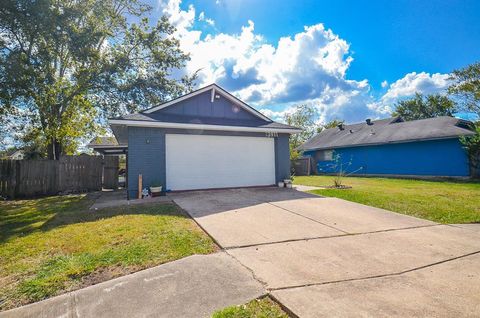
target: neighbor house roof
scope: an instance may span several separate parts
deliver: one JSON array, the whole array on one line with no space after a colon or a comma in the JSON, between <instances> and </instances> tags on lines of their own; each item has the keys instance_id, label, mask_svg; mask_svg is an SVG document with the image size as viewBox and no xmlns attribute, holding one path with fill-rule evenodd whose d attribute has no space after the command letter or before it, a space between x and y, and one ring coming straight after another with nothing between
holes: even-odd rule
<instances>
[{"instance_id":1,"label":"neighbor house roof","mask_svg":"<svg viewBox=\"0 0 480 318\"><path fill-rule=\"evenodd\" d=\"M113 136L100 136L92 139L88 145L89 147L108 146L115 146L119 145L115 137Z\"/></svg>"},{"instance_id":2,"label":"neighbor house roof","mask_svg":"<svg viewBox=\"0 0 480 318\"><path fill-rule=\"evenodd\" d=\"M453 117L443 116L441 117L410 121L405 121L400 117L371 121L369 125L367 122L349 125L343 125L341 130L339 127L327 129L312 138L298 148L302 150L309 150L342 148L354 146L360 146L428 140L455 138L464 135L473 135L474 133L469 127L470 122Z\"/></svg>"},{"instance_id":3,"label":"neighbor house roof","mask_svg":"<svg viewBox=\"0 0 480 318\"><path fill-rule=\"evenodd\" d=\"M124 144L119 144L116 138L112 136L100 136L92 139L87 146L88 147L102 154L124 154L128 146Z\"/></svg>"}]
</instances>

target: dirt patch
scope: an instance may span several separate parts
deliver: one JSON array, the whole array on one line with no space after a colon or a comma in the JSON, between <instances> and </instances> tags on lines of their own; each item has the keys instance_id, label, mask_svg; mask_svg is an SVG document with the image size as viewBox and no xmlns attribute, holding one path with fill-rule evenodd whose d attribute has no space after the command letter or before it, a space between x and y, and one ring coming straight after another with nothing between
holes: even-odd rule
<instances>
[{"instance_id":1,"label":"dirt patch","mask_svg":"<svg viewBox=\"0 0 480 318\"><path fill-rule=\"evenodd\" d=\"M142 267L142 266L123 267L119 265L120 266L112 266L98 269L90 274L81 278L79 285L75 286L75 290L79 289L100 283L123 276L145 269L149 267L149 266Z\"/></svg>"}]
</instances>

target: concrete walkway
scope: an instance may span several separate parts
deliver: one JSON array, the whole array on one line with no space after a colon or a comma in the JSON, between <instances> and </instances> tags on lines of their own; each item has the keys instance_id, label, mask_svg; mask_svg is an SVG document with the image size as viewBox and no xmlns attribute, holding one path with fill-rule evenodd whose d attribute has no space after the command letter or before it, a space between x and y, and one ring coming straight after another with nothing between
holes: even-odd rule
<instances>
[{"instance_id":1,"label":"concrete walkway","mask_svg":"<svg viewBox=\"0 0 480 318\"><path fill-rule=\"evenodd\" d=\"M47 317L70 317L74 318L87 317L177 317L208 317L215 311L231 305L241 304L265 294L263 286L253 278L251 273L230 256L223 252L214 254L192 256L82 289L43 301L8 311L0 313L0 318Z\"/></svg>"},{"instance_id":2,"label":"concrete walkway","mask_svg":"<svg viewBox=\"0 0 480 318\"><path fill-rule=\"evenodd\" d=\"M258 281L265 285L270 294L299 317L335 316L340 317L406 317L454 316L459 317L471 317L480 312L480 224L468 225L444 225L334 198L323 198L291 189L263 188L189 192L168 195L189 213L227 252L252 271Z\"/></svg>"}]
</instances>

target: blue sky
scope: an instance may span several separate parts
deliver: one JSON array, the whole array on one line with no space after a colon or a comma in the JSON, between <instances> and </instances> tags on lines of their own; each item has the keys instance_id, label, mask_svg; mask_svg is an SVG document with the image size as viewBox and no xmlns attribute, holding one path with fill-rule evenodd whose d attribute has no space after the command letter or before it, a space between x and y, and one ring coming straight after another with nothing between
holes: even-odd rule
<instances>
[{"instance_id":1,"label":"blue sky","mask_svg":"<svg viewBox=\"0 0 480 318\"><path fill-rule=\"evenodd\" d=\"M350 122L362 120L366 117L387 117L396 100L409 97L416 91L426 93L443 92L448 84L448 72L474 62L480 58L480 1L314 1L232 0L161 0L152 3L155 7L153 19L165 13L178 28L177 36L181 41L183 49L192 53L192 60L184 72L201 69L198 86L214 82L220 84L275 119L280 118L296 104L309 102L318 109L320 122L336 118L345 119Z\"/></svg>"}]
</instances>

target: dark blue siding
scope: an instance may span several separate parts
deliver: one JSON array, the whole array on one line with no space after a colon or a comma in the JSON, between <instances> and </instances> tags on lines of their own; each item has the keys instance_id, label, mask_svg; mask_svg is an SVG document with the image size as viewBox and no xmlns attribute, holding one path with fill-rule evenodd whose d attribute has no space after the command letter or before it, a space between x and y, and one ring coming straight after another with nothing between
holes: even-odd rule
<instances>
[{"instance_id":1,"label":"dark blue siding","mask_svg":"<svg viewBox=\"0 0 480 318\"><path fill-rule=\"evenodd\" d=\"M275 138L275 160L276 182L278 182L290 178L290 164L289 141L289 134L279 134L279 136Z\"/></svg>"},{"instance_id":2,"label":"dark blue siding","mask_svg":"<svg viewBox=\"0 0 480 318\"><path fill-rule=\"evenodd\" d=\"M129 127L128 148L128 188L129 194L132 199L136 198L138 194L138 176L142 173L143 187L149 186L154 182L159 183L165 187L166 174L165 173L165 135L164 130L151 128Z\"/></svg>"},{"instance_id":3,"label":"dark blue siding","mask_svg":"<svg viewBox=\"0 0 480 318\"><path fill-rule=\"evenodd\" d=\"M128 190L131 199L136 198L138 193L138 175L142 173L143 183L143 187L149 187L153 181L159 183L165 188L169 188L166 184L165 134L171 133L186 134L196 134L217 135L240 136L265 137L265 133L231 132L219 131L198 131L175 129L143 128L133 127L129 127L129 136L128 141L129 145L128 154ZM289 142L289 134L280 134L275 139L274 143L275 147L275 170L276 182L290 177Z\"/></svg>"},{"instance_id":4,"label":"dark blue siding","mask_svg":"<svg viewBox=\"0 0 480 318\"><path fill-rule=\"evenodd\" d=\"M412 175L427 176L469 176L469 167L467 155L458 139L443 139L445 140L425 141L368 146L344 148L334 149L334 156L339 155L344 168L348 167L347 171L359 174ZM322 161L317 163L318 173L332 173L336 172L332 161ZM314 152L306 152L305 155L313 155Z\"/></svg>"},{"instance_id":5,"label":"dark blue siding","mask_svg":"<svg viewBox=\"0 0 480 318\"><path fill-rule=\"evenodd\" d=\"M189 117L199 117L220 118L233 119L246 120L259 121L259 118L242 108L234 104L234 103L222 96L218 99L214 99L213 104L211 101L211 90L180 102L176 104L157 111L164 114L177 115L181 115Z\"/></svg>"}]
</instances>

